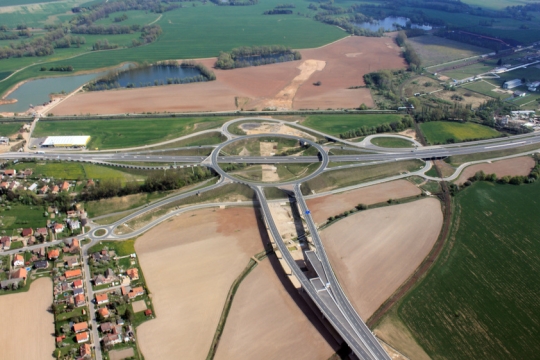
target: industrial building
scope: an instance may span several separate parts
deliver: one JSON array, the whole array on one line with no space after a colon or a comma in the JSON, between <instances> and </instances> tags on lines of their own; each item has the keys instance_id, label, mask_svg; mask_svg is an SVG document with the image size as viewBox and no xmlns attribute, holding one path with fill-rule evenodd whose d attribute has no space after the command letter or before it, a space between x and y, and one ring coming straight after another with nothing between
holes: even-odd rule
<instances>
[{"instance_id":1,"label":"industrial building","mask_svg":"<svg viewBox=\"0 0 540 360\"><path fill-rule=\"evenodd\" d=\"M528 90L532 92L536 92L538 90L536 89L540 87L540 81L536 81L532 83L531 83L528 88Z\"/></svg>"},{"instance_id":2,"label":"industrial building","mask_svg":"<svg viewBox=\"0 0 540 360\"><path fill-rule=\"evenodd\" d=\"M516 79L508 81L507 81L503 84L503 88L506 89L512 89L518 86L522 85L522 83L521 79Z\"/></svg>"},{"instance_id":3,"label":"industrial building","mask_svg":"<svg viewBox=\"0 0 540 360\"><path fill-rule=\"evenodd\" d=\"M43 147L66 148L82 148L86 146L90 140L90 136L49 136L45 140L41 145Z\"/></svg>"}]
</instances>

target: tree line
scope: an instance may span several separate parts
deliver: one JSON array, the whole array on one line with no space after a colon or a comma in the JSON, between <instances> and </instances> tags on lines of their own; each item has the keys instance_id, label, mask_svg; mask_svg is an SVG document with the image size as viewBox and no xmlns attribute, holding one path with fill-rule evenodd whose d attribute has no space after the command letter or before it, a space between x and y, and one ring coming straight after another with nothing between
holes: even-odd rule
<instances>
[{"instance_id":1,"label":"tree line","mask_svg":"<svg viewBox=\"0 0 540 360\"><path fill-rule=\"evenodd\" d=\"M245 1L237 0L223 0L225 1L217 0L209 0L213 3L219 6L247 6L254 5L258 4L258 0L243 0Z\"/></svg>"},{"instance_id":2,"label":"tree line","mask_svg":"<svg viewBox=\"0 0 540 360\"><path fill-rule=\"evenodd\" d=\"M299 60L301 59L301 54L297 51L281 45L273 45L269 46L262 46L242 47L233 49L230 53L221 51L215 64L215 68L228 69L262 65L281 62Z\"/></svg>"},{"instance_id":3,"label":"tree line","mask_svg":"<svg viewBox=\"0 0 540 360\"><path fill-rule=\"evenodd\" d=\"M421 69L421 60L419 56L414 49L407 40L408 39L407 35L405 31L401 30L396 37L395 40L398 45L404 49L403 54L406 61L409 65L410 70L415 71Z\"/></svg>"},{"instance_id":4,"label":"tree line","mask_svg":"<svg viewBox=\"0 0 540 360\"><path fill-rule=\"evenodd\" d=\"M375 126L365 126L339 134L340 139L347 139L351 138L371 135L380 133L391 132L399 132L411 127L414 125L414 120L410 116L406 115L399 121L387 123L380 124Z\"/></svg>"}]
</instances>

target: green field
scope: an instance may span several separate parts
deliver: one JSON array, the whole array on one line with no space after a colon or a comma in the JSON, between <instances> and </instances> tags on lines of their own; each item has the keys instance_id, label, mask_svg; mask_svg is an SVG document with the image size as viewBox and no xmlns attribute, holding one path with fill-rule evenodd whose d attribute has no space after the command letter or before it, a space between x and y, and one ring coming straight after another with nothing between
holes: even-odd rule
<instances>
[{"instance_id":1,"label":"green field","mask_svg":"<svg viewBox=\"0 0 540 360\"><path fill-rule=\"evenodd\" d=\"M504 99L510 97L511 94L496 92L492 90L500 87L491 84L487 81L480 80L482 81L477 81L470 83L468 83L460 87L491 97L496 98L500 98Z\"/></svg>"},{"instance_id":2,"label":"green field","mask_svg":"<svg viewBox=\"0 0 540 360\"><path fill-rule=\"evenodd\" d=\"M32 169L34 177L54 177L55 179L78 180L88 179L101 180L119 179L123 185L124 184L129 181L135 181L142 180L143 176L134 175L108 167L92 164L69 162L58 162L38 163L30 162L26 163L20 162L17 164L10 167L17 170Z\"/></svg>"},{"instance_id":3,"label":"green field","mask_svg":"<svg viewBox=\"0 0 540 360\"><path fill-rule=\"evenodd\" d=\"M489 53L491 52L491 50L474 46L440 37L434 36L420 36L411 38L408 40L415 50L421 57L423 65L428 67L456 60Z\"/></svg>"},{"instance_id":4,"label":"green field","mask_svg":"<svg viewBox=\"0 0 540 360\"><path fill-rule=\"evenodd\" d=\"M129 255L135 253L134 245L135 241L133 238L133 240L117 241L101 241L97 244L88 249L88 253L92 253L100 251L106 247L110 250L114 250L117 256L124 256Z\"/></svg>"},{"instance_id":5,"label":"green field","mask_svg":"<svg viewBox=\"0 0 540 360\"><path fill-rule=\"evenodd\" d=\"M491 128L481 125L473 123L465 123L441 121L429 122L420 124L420 127L426 138L430 144L444 144L451 140L455 142L460 142L478 139L485 139L497 137L501 135L499 132Z\"/></svg>"},{"instance_id":6,"label":"green field","mask_svg":"<svg viewBox=\"0 0 540 360\"><path fill-rule=\"evenodd\" d=\"M415 145L412 142L404 139L389 137L378 137L373 139L372 138L371 143L377 146L391 148L403 148L412 147Z\"/></svg>"},{"instance_id":7,"label":"green field","mask_svg":"<svg viewBox=\"0 0 540 360\"><path fill-rule=\"evenodd\" d=\"M60 0L0 0L0 7L18 5L24 5L38 3L43 3L59 1Z\"/></svg>"},{"instance_id":8,"label":"green field","mask_svg":"<svg viewBox=\"0 0 540 360\"><path fill-rule=\"evenodd\" d=\"M0 72L11 71L36 62L47 62L47 66L72 66L78 71L114 66L126 61L139 62L145 61L154 62L158 60L196 58L217 56L220 51L227 51L239 46L280 44L294 48L306 48L317 47L334 41L347 35L344 31L303 16L296 15L296 11L308 13L307 7L310 3L297 0L292 1L296 6L295 13L290 15L263 16L262 13L280 4L280 0L268 0L253 6L217 6L211 3L203 4L196 2L194 6L189 6L164 13L157 23L163 30L162 36L155 42L146 46L110 51L93 52L68 60L60 60L74 54L72 49L70 53L58 51L53 55L39 58L8 59L0 61ZM13 26L25 19L27 23L37 27L44 26L39 22L50 17L58 17L62 22L69 19L56 14L63 14L71 8L64 3L51 3L42 12L18 14L0 14L0 23L8 23ZM23 70L7 80L0 82L0 94L18 82L30 78L40 76L40 65L36 65ZM139 36L132 33L131 37L135 38ZM131 12L127 11L128 18Z\"/></svg>"},{"instance_id":9,"label":"green field","mask_svg":"<svg viewBox=\"0 0 540 360\"><path fill-rule=\"evenodd\" d=\"M33 137L41 137L57 135L91 135L91 140L87 148L92 149L97 148L101 150L106 149L142 146L172 139L198 131L216 128L232 118L222 117L210 117L176 118L165 118L149 119L145 118L114 120L86 120L64 121L39 121L33 133Z\"/></svg>"},{"instance_id":10,"label":"green field","mask_svg":"<svg viewBox=\"0 0 540 360\"><path fill-rule=\"evenodd\" d=\"M436 359L536 359L540 350L540 325L538 321L540 314L540 283L537 278L540 271L540 243L537 236L540 232L540 223L536 220L539 209L540 183L519 186L501 185L484 182L479 182L459 193L455 198L456 214L451 236L439 258L424 280L405 297L398 310L399 316L411 331L417 341L429 355Z\"/></svg>"},{"instance_id":11,"label":"green field","mask_svg":"<svg viewBox=\"0 0 540 360\"><path fill-rule=\"evenodd\" d=\"M382 124L400 121L403 115L393 114L355 114L353 115L314 115L308 116L305 120L301 122L302 125L327 134L337 136L348 131L360 128L364 126L370 127Z\"/></svg>"},{"instance_id":12,"label":"green field","mask_svg":"<svg viewBox=\"0 0 540 360\"><path fill-rule=\"evenodd\" d=\"M24 228L33 227L31 228L44 227L47 223L47 219L44 215L44 210L42 206L27 206L14 203L4 207L0 208L0 229L3 235L6 230L6 235L10 236L17 235L15 230L19 228ZM12 207L8 210L8 206Z\"/></svg>"},{"instance_id":13,"label":"green field","mask_svg":"<svg viewBox=\"0 0 540 360\"><path fill-rule=\"evenodd\" d=\"M502 9L509 6L525 5L536 1L530 0L492 0L488 1L482 0L463 0L462 2L472 6L476 6L481 7L495 9Z\"/></svg>"},{"instance_id":14,"label":"green field","mask_svg":"<svg viewBox=\"0 0 540 360\"><path fill-rule=\"evenodd\" d=\"M0 123L0 136L8 137L15 134L21 127L23 123L17 122L9 122L5 123Z\"/></svg>"}]
</instances>

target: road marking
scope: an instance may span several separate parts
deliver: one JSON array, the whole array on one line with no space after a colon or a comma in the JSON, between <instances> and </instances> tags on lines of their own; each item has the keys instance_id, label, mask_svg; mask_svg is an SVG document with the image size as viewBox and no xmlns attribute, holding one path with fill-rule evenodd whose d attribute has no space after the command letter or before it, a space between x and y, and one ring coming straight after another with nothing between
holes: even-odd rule
<instances>
[{"instance_id":1,"label":"road marking","mask_svg":"<svg viewBox=\"0 0 540 360\"><path fill-rule=\"evenodd\" d=\"M496 146L484 147L484 149L486 149L502 147L513 145L523 144L527 142L526 141L522 141L522 142L511 143L507 144L497 145Z\"/></svg>"}]
</instances>

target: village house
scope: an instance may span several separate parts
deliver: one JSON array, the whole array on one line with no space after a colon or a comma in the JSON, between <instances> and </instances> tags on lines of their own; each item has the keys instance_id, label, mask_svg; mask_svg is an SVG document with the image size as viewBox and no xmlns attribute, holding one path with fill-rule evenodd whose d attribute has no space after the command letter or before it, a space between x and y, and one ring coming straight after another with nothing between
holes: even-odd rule
<instances>
[{"instance_id":1,"label":"village house","mask_svg":"<svg viewBox=\"0 0 540 360\"><path fill-rule=\"evenodd\" d=\"M4 236L0 238L0 243L3 250L9 250L11 246L11 238L7 236Z\"/></svg>"},{"instance_id":2,"label":"village house","mask_svg":"<svg viewBox=\"0 0 540 360\"><path fill-rule=\"evenodd\" d=\"M94 277L93 281L95 286L99 286L105 284L105 277L101 274Z\"/></svg>"},{"instance_id":3,"label":"village house","mask_svg":"<svg viewBox=\"0 0 540 360\"><path fill-rule=\"evenodd\" d=\"M65 264L70 268L72 268L79 265L79 257L77 256L71 256L67 257L64 257Z\"/></svg>"},{"instance_id":4,"label":"village house","mask_svg":"<svg viewBox=\"0 0 540 360\"><path fill-rule=\"evenodd\" d=\"M58 186L57 185L53 185L55 186L53 187L51 193L54 194L58 194L59 190L60 190Z\"/></svg>"},{"instance_id":5,"label":"village house","mask_svg":"<svg viewBox=\"0 0 540 360\"><path fill-rule=\"evenodd\" d=\"M12 177L16 175L16 170L14 169L6 169L8 170L4 170L4 174L5 176Z\"/></svg>"},{"instance_id":6,"label":"village house","mask_svg":"<svg viewBox=\"0 0 540 360\"><path fill-rule=\"evenodd\" d=\"M80 307L85 305L85 298L83 294L79 294L75 296L74 297L74 302L76 307Z\"/></svg>"},{"instance_id":7,"label":"village house","mask_svg":"<svg viewBox=\"0 0 540 360\"><path fill-rule=\"evenodd\" d=\"M77 211L73 210L68 210L67 213L67 217L72 218L78 217L77 216Z\"/></svg>"},{"instance_id":8,"label":"village house","mask_svg":"<svg viewBox=\"0 0 540 360\"><path fill-rule=\"evenodd\" d=\"M73 326L73 329L75 333L78 333L89 330L88 329L88 324L85 320L84 322L75 323Z\"/></svg>"},{"instance_id":9,"label":"village house","mask_svg":"<svg viewBox=\"0 0 540 360\"><path fill-rule=\"evenodd\" d=\"M64 225L60 223L55 223L53 229L55 234L62 233L60 232L64 231Z\"/></svg>"},{"instance_id":10,"label":"village house","mask_svg":"<svg viewBox=\"0 0 540 360\"><path fill-rule=\"evenodd\" d=\"M9 183L7 182L1 182L0 185L0 189L4 190L8 189Z\"/></svg>"},{"instance_id":11,"label":"village house","mask_svg":"<svg viewBox=\"0 0 540 360\"><path fill-rule=\"evenodd\" d=\"M97 262L105 262L110 261L110 257L107 251L105 250L101 250L103 251L97 252L92 254L92 258Z\"/></svg>"},{"instance_id":12,"label":"village house","mask_svg":"<svg viewBox=\"0 0 540 360\"><path fill-rule=\"evenodd\" d=\"M73 281L73 288L77 289L79 288L83 288L83 284L82 280L78 279L78 280Z\"/></svg>"},{"instance_id":13,"label":"village house","mask_svg":"<svg viewBox=\"0 0 540 360\"><path fill-rule=\"evenodd\" d=\"M96 294L95 296L96 304L101 305L101 304L105 304L109 302L107 294Z\"/></svg>"},{"instance_id":14,"label":"village house","mask_svg":"<svg viewBox=\"0 0 540 360\"><path fill-rule=\"evenodd\" d=\"M49 191L49 187L46 185L45 185L41 188L40 188L38 192L41 194L45 194Z\"/></svg>"},{"instance_id":15,"label":"village house","mask_svg":"<svg viewBox=\"0 0 540 360\"><path fill-rule=\"evenodd\" d=\"M13 258L13 265L14 267L23 266L24 264L24 257L22 255L18 254L15 254Z\"/></svg>"},{"instance_id":16,"label":"village house","mask_svg":"<svg viewBox=\"0 0 540 360\"><path fill-rule=\"evenodd\" d=\"M100 324L100 331L103 333L111 333L114 328L113 324L110 322L107 322Z\"/></svg>"},{"instance_id":17,"label":"village house","mask_svg":"<svg viewBox=\"0 0 540 360\"><path fill-rule=\"evenodd\" d=\"M80 358L85 359L90 359L92 356L91 348L89 344L82 344L79 350L80 354Z\"/></svg>"},{"instance_id":18,"label":"village house","mask_svg":"<svg viewBox=\"0 0 540 360\"><path fill-rule=\"evenodd\" d=\"M34 234L34 230L31 228L26 228L22 230L22 233L21 233L23 237L28 237L33 235Z\"/></svg>"},{"instance_id":19,"label":"village house","mask_svg":"<svg viewBox=\"0 0 540 360\"><path fill-rule=\"evenodd\" d=\"M138 269L136 268L131 268L126 271L127 276L133 281L139 279Z\"/></svg>"},{"instance_id":20,"label":"village house","mask_svg":"<svg viewBox=\"0 0 540 360\"><path fill-rule=\"evenodd\" d=\"M128 294L129 301L137 297L144 294L144 291L143 287L138 287L131 289L131 290Z\"/></svg>"},{"instance_id":21,"label":"village house","mask_svg":"<svg viewBox=\"0 0 540 360\"><path fill-rule=\"evenodd\" d=\"M122 341L120 336L117 334L107 334L107 335L102 338L104 339L102 339L105 346L112 346L121 342Z\"/></svg>"},{"instance_id":22,"label":"village house","mask_svg":"<svg viewBox=\"0 0 540 360\"><path fill-rule=\"evenodd\" d=\"M73 295L84 294L84 289L82 288L74 288L73 291Z\"/></svg>"},{"instance_id":23,"label":"village house","mask_svg":"<svg viewBox=\"0 0 540 360\"><path fill-rule=\"evenodd\" d=\"M59 255L60 255L60 251L57 249L53 249L48 252L47 256L49 260L54 260L58 259Z\"/></svg>"},{"instance_id":24,"label":"village house","mask_svg":"<svg viewBox=\"0 0 540 360\"><path fill-rule=\"evenodd\" d=\"M78 269L74 270L67 270L65 273L66 280L67 279L72 279L78 277L80 277L82 274L81 269Z\"/></svg>"},{"instance_id":25,"label":"village house","mask_svg":"<svg viewBox=\"0 0 540 360\"><path fill-rule=\"evenodd\" d=\"M100 316L105 319L109 317L110 313L109 315L109 310L106 307L98 309L98 311L97 311Z\"/></svg>"},{"instance_id":26,"label":"village house","mask_svg":"<svg viewBox=\"0 0 540 360\"><path fill-rule=\"evenodd\" d=\"M67 220L67 222L68 227L72 230L76 230L81 228L81 224L78 220L74 219L75 220L71 219Z\"/></svg>"},{"instance_id":27,"label":"village house","mask_svg":"<svg viewBox=\"0 0 540 360\"><path fill-rule=\"evenodd\" d=\"M67 191L69 189L70 185L67 181L64 181L61 186L61 191Z\"/></svg>"},{"instance_id":28,"label":"village house","mask_svg":"<svg viewBox=\"0 0 540 360\"><path fill-rule=\"evenodd\" d=\"M37 269L44 269L48 267L48 262L43 260L39 261L35 261L34 264L34 268Z\"/></svg>"},{"instance_id":29,"label":"village house","mask_svg":"<svg viewBox=\"0 0 540 360\"><path fill-rule=\"evenodd\" d=\"M84 332L82 333L76 334L76 340L78 344L83 343L88 341L89 339L89 334L88 332Z\"/></svg>"}]
</instances>

